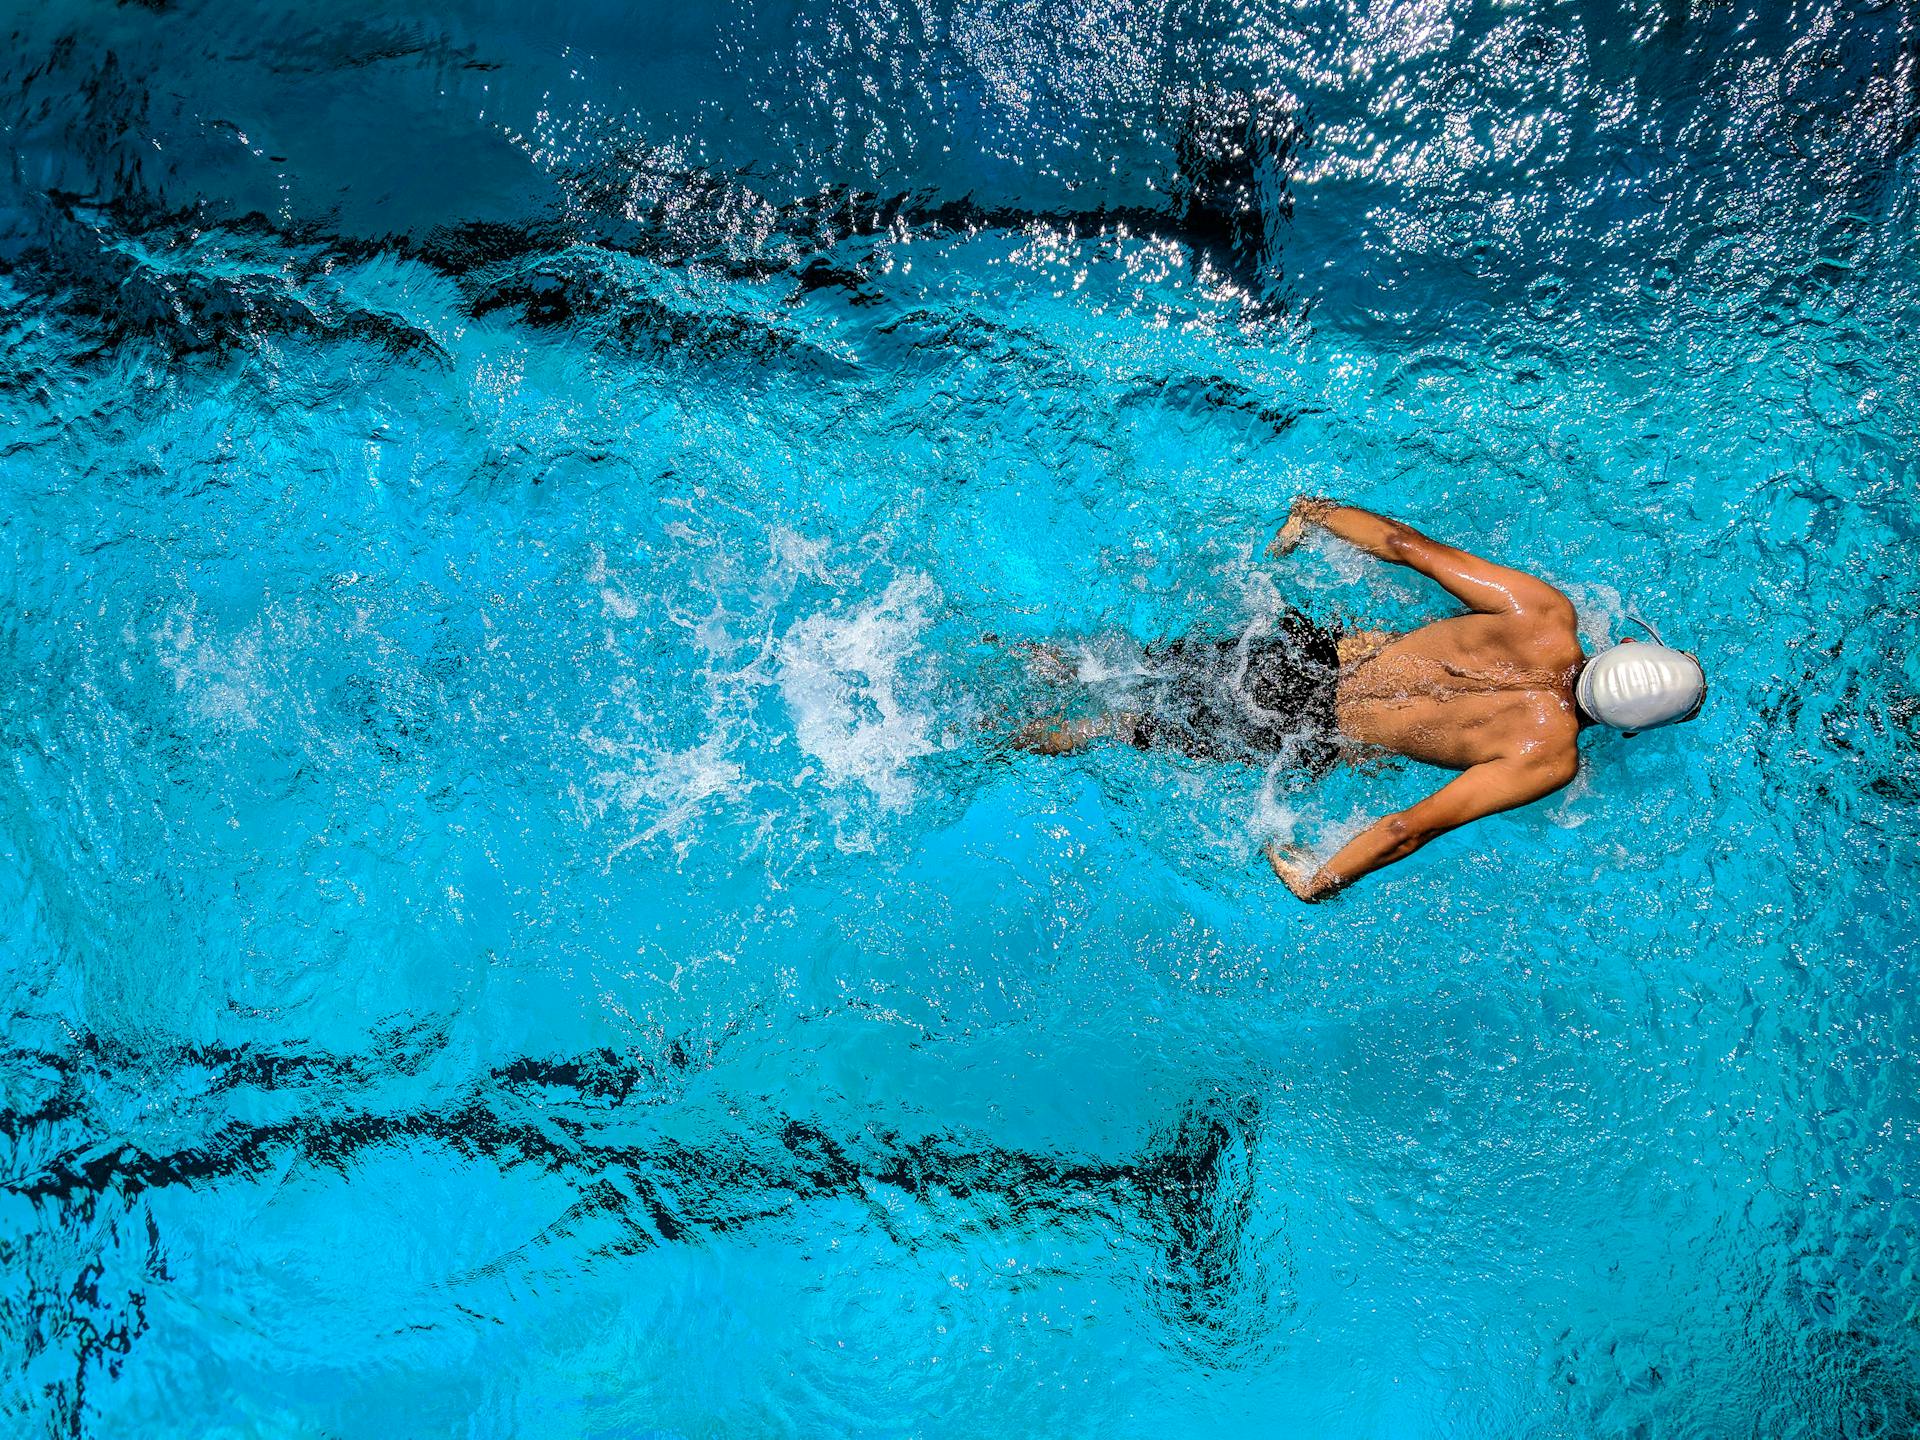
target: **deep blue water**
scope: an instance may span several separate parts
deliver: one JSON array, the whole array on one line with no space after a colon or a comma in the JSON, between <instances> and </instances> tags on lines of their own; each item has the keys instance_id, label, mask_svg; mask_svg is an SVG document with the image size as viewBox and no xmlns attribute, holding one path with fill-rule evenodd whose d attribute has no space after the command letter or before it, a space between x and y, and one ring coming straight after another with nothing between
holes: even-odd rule
<instances>
[{"instance_id":1,"label":"deep blue water","mask_svg":"<svg viewBox=\"0 0 1920 1440\"><path fill-rule=\"evenodd\" d=\"M0 62L0 967L0 1430L84 1437L1898 1437L1920 1433L1920 1039L1913 881L1920 792L1916 454L1920 452L1920 23L1901 3L1223 4L1112 0L700 5L13 3ZM1274 563L1263 543L1302 489L1367 504L1562 584L1598 644L1639 614L1705 659L1713 692L1698 723L1633 739L1596 735L1569 792L1460 832L1322 908L1294 903L1258 857L1275 834L1323 846L1442 778L1413 765L1324 782L1107 747L1064 762L1009 756L997 737L1049 697L1010 647L1055 638L1096 678L1138 641L1256 624L1283 604L1390 625L1445 612L1439 593L1329 544Z\"/></svg>"}]
</instances>

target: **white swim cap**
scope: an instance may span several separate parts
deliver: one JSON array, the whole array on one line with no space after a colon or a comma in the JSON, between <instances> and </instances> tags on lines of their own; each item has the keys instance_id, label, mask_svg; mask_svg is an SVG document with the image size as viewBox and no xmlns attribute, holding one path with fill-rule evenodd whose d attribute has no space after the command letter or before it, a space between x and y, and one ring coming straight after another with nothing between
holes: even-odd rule
<instances>
[{"instance_id":1,"label":"white swim cap","mask_svg":"<svg viewBox=\"0 0 1920 1440\"><path fill-rule=\"evenodd\" d=\"M1619 643L1586 662L1576 682L1576 699L1581 709L1591 718L1618 729L1637 731L1666 725L1691 716L1705 697L1705 673L1694 656L1657 643Z\"/></svg>"}]
</instances>

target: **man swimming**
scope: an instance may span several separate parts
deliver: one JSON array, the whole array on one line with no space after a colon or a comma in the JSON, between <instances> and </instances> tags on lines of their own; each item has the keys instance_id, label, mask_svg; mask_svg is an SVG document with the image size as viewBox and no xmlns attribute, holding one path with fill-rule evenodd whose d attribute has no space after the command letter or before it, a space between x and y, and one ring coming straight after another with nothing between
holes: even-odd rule
<instances>
[{"instance_id":1,"label":"man swimming","mask_svg":"<svg viewBox=\"0 0 1920 1440\"><path fill-rule=\"evenodd\" d=\"M1379 558L1427 575L1469 609L1402 634L1338 630L1288 612L1274 633L1224 641L1183 640L1145 652L1149 702L1144 707L1071 724L1047 722L1027 727L1016 743L1043 754L1065 754L1099 737L1123 738L1139 746L1168 745L1200 758L1275 759L1321 773L1338 763L1383 751L1462 773L1424 800L1375 822L1318 866L1301 846L1271 844L1265 852L1276 875L1303 901L1318 901L1472 820L1532 803L1568 784L1578 769L1577 735L1589 723L1632 732L1692 719L1705 701L1705 677L1696 657L1658 643L1623 642L1589 659L1581 649L1574 606L1563 593L1540 579L1430 539L1408 525L1323 498L1297 498L1268 553L1289 553L1315 526Z\"/></svg>"}]
</instances>

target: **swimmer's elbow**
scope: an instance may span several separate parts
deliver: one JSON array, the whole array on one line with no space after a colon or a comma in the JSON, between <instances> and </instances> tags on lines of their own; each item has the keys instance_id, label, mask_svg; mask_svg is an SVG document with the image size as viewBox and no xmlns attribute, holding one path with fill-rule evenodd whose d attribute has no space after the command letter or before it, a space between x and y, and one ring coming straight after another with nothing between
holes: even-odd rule
<instances>
[{"instance_id":1,"label":"swimmer's elbow","mask_svg":"<svg viewBox=\"0 0 1920 1440\"><path fill-rule=\"evenodd\" d=\"M1540 798L1558 791L1571 783L1578 773L1579 761L1578 752L1570 752L1535 761L1531 767L1534 795L1527 798Z\"/></svg>"},{"instance_id":2,"label":"swimmer's elbow","mask_svg":"<svg viewBox=\"0 0 1920 1440\"><path fill-rule=\"evenodd\" d=\"M1406 566L1413 566L1420 557L1421 548L1430 544L1426 537L1412 527L1398 521L1387 521L1384 542L1384 559Z\"/></svg>"},{"instance_id":3,"label":"swimmer's elbow","mask_svg":"<svg viewBox=\"0 0 1920 1440\"><path fill-rule=\"evenodd\" d=\"M1382 823L1382 837L1386 842L1388 863L1404 859L1444 832L1444 828L1423 822L1402 812L1388 817Z\"/></svg>"},{"instance_id":4,"label":"swimmer's elbow","mask_svg":"<svg viewBox=\"0 0 1920 1440\"><path fill-rule=\"evenodd\" d=\"M1541 588L1543 592L1537 604L1527 606L1531 610L1536 611L1541 618L1555 625L1577 628L1578 620L1577 610L1571 599L1557 589L1542 583Z\"/></svg>"}]
</instances>

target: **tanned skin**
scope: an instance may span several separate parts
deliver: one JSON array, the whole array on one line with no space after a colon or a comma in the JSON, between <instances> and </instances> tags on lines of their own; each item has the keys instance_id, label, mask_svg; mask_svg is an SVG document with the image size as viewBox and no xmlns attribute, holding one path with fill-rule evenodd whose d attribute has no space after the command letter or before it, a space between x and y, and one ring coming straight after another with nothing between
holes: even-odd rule
<instances>
[{"instance_id":1,"label":"tanned skin","mask_svg":"<svg viewBox=\"0 0 1920 1440\"><path fill-rule=\"evenodd\" d=\"M1430 623L1403 635L1349 635L1342 642L1342 673L1336 689L1336 723L1355 742L1462 773L1416 805L1377 820L1318 867L1300 847L1269 845L1266 854L1276 875L1303 901L1316 901L1416 851L1438 836L1484 816L1530 804L1566 786L1577 772L1580 721L1572 687L1586 658L1579 644L1575 608L1565 595L1537 577L1496 564L1427 537L1406 524L1329 501L1305 496L1295 502L1269 553L1291 552L1316 526L1389 563L1400 564L1433 580L1472 612Z\"/></svg>"},{"instance_id":2,"label":"tanned skin","mask_svg":"<svg viewBox=\"0 0 1920 1440\"><path fill-rule=\"evenodd\" d=\"M1270 845L1265 853L1276 875L1303 901L1315 902L1412 853L1446 832L1490 814L1527 805L1567 785L1577 772L1579 719L1572 688L1585 659L1578 640L1575 609L1565 595L1542 580L1428 538L1406 524L1328 500L1305 496L1296 500L1269 553L1289 553L1315 528L1431 578L1471 612L1436 621L1402 635L1358 632L1341 638L1336 724L1358 750L1383 750L1461 773L1418 804L1376 821L1318 866L1303 847ZM1017 742L1040 753L1065 754L1099 737L1129 738L1136 716L1114 715L1070 725L1036 721Z\"/></svg>"}]
</instances>

